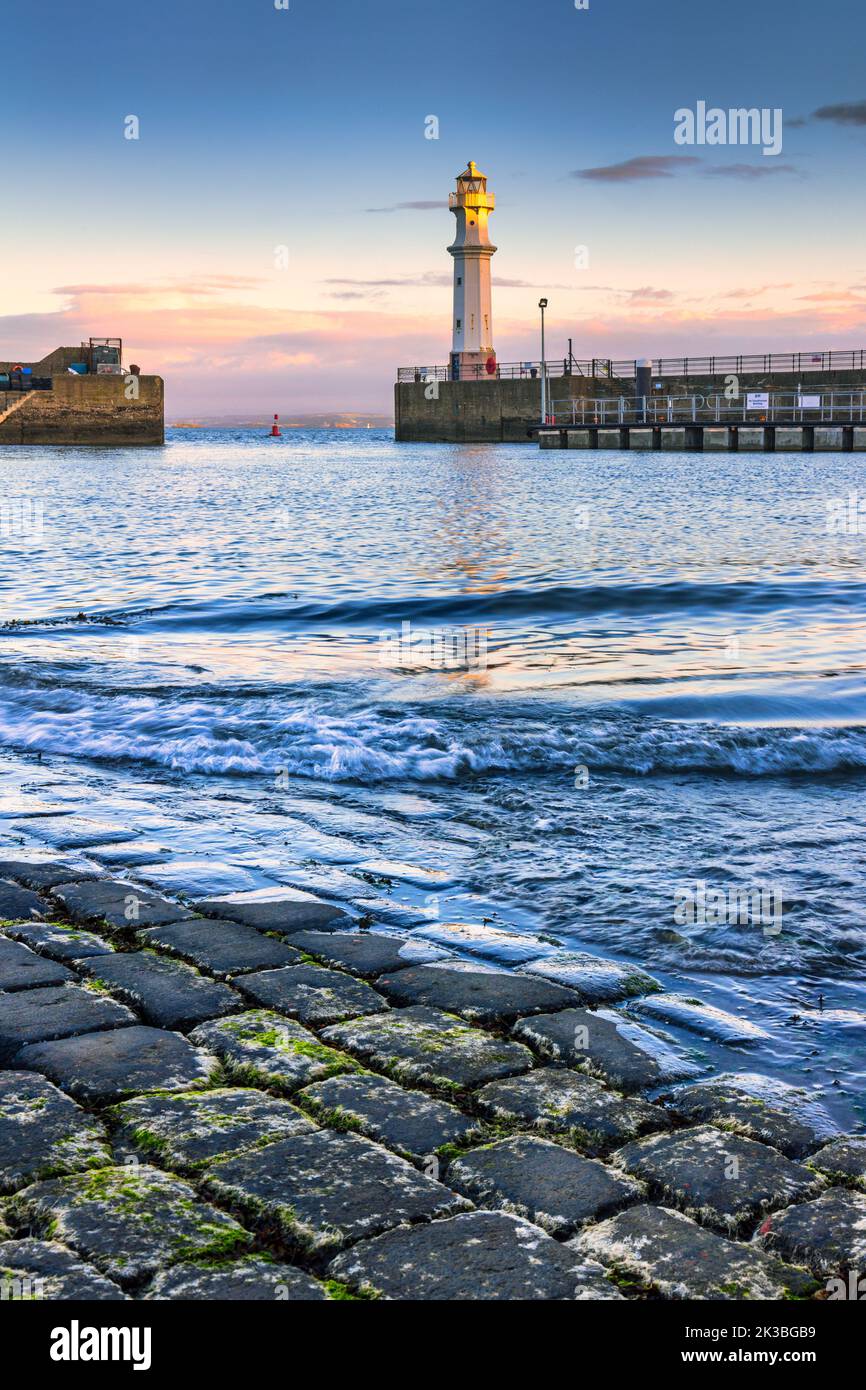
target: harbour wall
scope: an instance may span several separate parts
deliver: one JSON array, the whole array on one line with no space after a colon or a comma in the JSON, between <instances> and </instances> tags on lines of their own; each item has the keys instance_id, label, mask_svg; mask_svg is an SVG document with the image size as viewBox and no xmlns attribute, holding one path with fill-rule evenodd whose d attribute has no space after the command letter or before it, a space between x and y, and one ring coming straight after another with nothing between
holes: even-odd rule
<instances>
[{"instance_id":1,"label":"harbour wall","mask_svg":"<svg viewBox=\"0 0 866 1390\"><path fill-rule=\"evenodd\" d=\"M437 442L460 443L507 442L538 445L536 437L528 432L541 418L541 379L525 377L473 381L399 382L395 385L395 439L399 442ZM742 372L737 379L740 394L754 391L795 392L866 391L866 373L862 370L827 370L795 373ZM562 414L565 402L598 399L635 399L635 379L594 377L574 374L549 379L549 399ZM652 396L712 396L724 394L726 375L652 377L652 385L662 381L662 390L653 389Z\"/></svg>"},{"instance_id":2,"label":"harbour wall","mask_svg":"<svg viewBox=\"0 0 866 1390\"><path fill-rule=\"evenodd\" d=\"M52 389L21 392L0 390L0 446L19 445L55 445L129 447L162 445L164 441L164 381L159 376L138 376L138 399L128 399L127 377L111 375L79 376L67 372L52 376Z\"/></svg>"}]
</instances>

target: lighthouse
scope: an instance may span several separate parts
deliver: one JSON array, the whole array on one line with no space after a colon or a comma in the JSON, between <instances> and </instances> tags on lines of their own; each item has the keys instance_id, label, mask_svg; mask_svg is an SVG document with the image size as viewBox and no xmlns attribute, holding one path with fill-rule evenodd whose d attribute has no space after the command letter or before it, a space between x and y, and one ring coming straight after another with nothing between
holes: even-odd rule
<instances>
[{"instance_id":1,"label":"lighthouse","mask_svg":"<svg viewBox=\"0 0 866 1390\"><path fill-rule=\"evenodd\" d=\"M495 198L487 189L487 178L470 159L466 169L457 176L456 191L449 194L449 208L456 216L456 235L453 243L447 248L454 260L454 280L451 367L451 380L478 378L495 375L496 362L493 344L491 292L491 259L497 248L489 240L488 219L495 206Z\"/></svg>"}]
</instances>

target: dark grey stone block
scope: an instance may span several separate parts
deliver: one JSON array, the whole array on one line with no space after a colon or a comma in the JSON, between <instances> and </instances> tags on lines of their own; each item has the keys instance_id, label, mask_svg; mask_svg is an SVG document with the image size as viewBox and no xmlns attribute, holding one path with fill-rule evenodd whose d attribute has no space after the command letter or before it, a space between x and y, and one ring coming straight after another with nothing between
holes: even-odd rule
<instances>
[{"instance_id":1,"label":"dark grey stone block","mask_svg":"<svg viewBox=\"0 0 866 1390\"><path fill-rule=\"evenodd\" d=\"M300 952L250 926L217 919L193 919L187 922L170 924L145 930L140 935L145 945L161 947L197 967L224 978L243 973L289 965L301 959Z\"/></svg>"},{"instance_id":2,"label":"dark grey stone block","mask_svg":"<svg viewBox=\"0 0 866 1390\"><path fill-rule=\"evenodd\" d=\"M842 1136L822 1148L809 1159L809 1166L829 1176L832 1181L842 1183L849 1183L862 1188L866 1188L866 1136Z\"/></svg>"},{"instance_id":3,"label":"dark grey stone block","mask_svg":"<svg viewBox=\"0 0 866 1390\"><path fill-rule=\"evenodd\" d=\"M311 1026L325 1025L361 1015L381 1012L389 1007L385 999L367 984L343 972L307 964L302 964L250 974L236 980L238 990L255 1004L276 1010Z\"/></svg>"},{"instance_id":4,"label":"dark grey stone block","mask_svg":"<svg viewBox=\"0 0 866 1390\"><path fill-rule=\"evenodd\" d=\"M778 1081L771 1087L781 1103L777 1105L770 1100L749 1093L737 1076L723 1076L677 1088L659 1098L678 1115L688 1121L710 1123L721 1129L769 1144L791 1158L800 1159L810 1153L835 1128L828 1113L814 1103L803 1109L783 1105L787 1089ZM744 1078L745 1085L752 1078Z\"/></svg>"},{"instance_id":5,"label":"dark grey stone block","mask_svg":"<svg viewBox=\"0 0 866 1390\"><path fill-rule=\"evenodd\" d=\"M13 1297L51 1301L125 1301L127 1297L118 1286L58 1242L29 1239L0 1242L0 1268L3 1280L13 1284Z\"/></svg>"},{"instance_id":6,"label":"dark grey stone block","mask_svg":"<svg viewBox=\"0 0 866 1390\"><path fill-rule=\"evenodd\" d=\"M621 1296L600 1265L563 1246L536 1226L500 1212L472 1212L409 1229L401 1228L364 1242L336 1257L328 1267L329 1275L355 1289L376 1291L384 1299L403 1301L570 1301L588 1299L619 1300Z\"/></svg>"},{"instance_id":7,"label":"dark grey stone block","mask_svg":"<svg viewBox=\"0 0 866 1390\"><path fill-rule=\"evenodd\" d=\"M407 1090L380 1075L339 1076L308 1086L297 1099L308 1105L326 1124L356 1128L366 1136L414 1160L427 1159L445 1145L463 1143L478 1130L479 1122L464 1115L454 1107L440 1100Z\"/></svg>"},{"instance_id":8,"label":"dark grey stone block","mask_svg":"<svg viewBox=\"0 0 866 1390\"><path fill-rule=\"evenodd\" d=\"M115 1001L75 985L61 985L0 995L0 1064L26 1065L17 1058L18 1051L27 1046L105 1029L113 1029L137 1022L131 1011Z\"/></svg>"},{"instance_id":9,"label":"dark grey stone block","mask_svg":"<svg viewBox=\"0 0 866 1390\"><path fill-rule=\"evenodd\" d=\"M644 1134L670 1129L671 1119L661 1108L639 1099L626 1098L610 1090L594 1079L567 1069L541 1067L523 1076L491 1083L477 1092L474 1100L480 1112L491 1119L524 1122L544 1131L566 1134L583 1149L594 1154L603 1154Z\"/></svg>"},{"instance_id":10,"label":"dark grey stone block","mask_svg":"<svg viewBox=\"0 0 866 1390\"><path fill-rule=\"evenodd\" d=\"M661 1040L624 1018L582 1009L567 1009L563 1011L520 1020L512 1029L513 1035L531 1046L541 1055L583 1070L622 1091L630 1092L697 1075L700 1068L672 1051Z\"/></svg>"},{"instance_id":11,"label":"dark grey stone block","mask_svg":"<svg viewBox=\"0 0 866 1390\"><path fill-rule=\"evenodd\" d=\"M595 1257L648 1290L657 1292L667 1298L721 1301L732 1300L772 1300L808 1297L817 1287L808 1272L773 1259L751 1245L736 1243L701 1227L677 1211L641 1204L589 1229L569 1243L568 1247L586 1256Z\"/></svg>"},{"instance_id":12,"label":"dark grey stone block","mask_svg":"<svg viewBox=\"0 0 866 1390\"><path fill-rule=\"evenodd\" d=\"M43 1077L24 1072L0 1072L0 1193L13 1191L34 1180L89 1167L102 1166L112 1161L105 1132L99 1123Z\"/></svg>"},{"instance_id":13,"label":"dark grey stone block","mask_svg":"<svg viewBox=\"0 0 866 1390\"><path fill-rule=\"evenodd\" d=\"M421 965L402 970L395 974L381 977L376 986L394 1003L400 1005L414 1004L441 1008L479 1024L496 1025L512 1022L519 1017L567 1007L575 1003L577 995L559 985L507 972L455 970L435 965Z\"/></svg>"},{"instance_id":14,"label":"dark grey stone block","mask_svg":"<svg viewBox=\"0 0 866 1390\"><path fill-rule=\"evenodd\" d=\"M15 1216L23 1215L34 1224L49 1226L58 1239L78 1252L110 1278L124 1287L133 1287L165 1267L184 1260L211 1255L225 1258L232 1252L241 1253L250 1243L250 1236L233 1218L198 1198L196 1190L183 1181L147 1165L110 1167L32 1185L12 1199Z\"/></svg>"},{"instance_id":15,"label":"dark grey stone block","mask_svg":"<svg viewBox=\"0 0 866 1390\"><path fill-rule=\"evenodd\" d=\"M134 1149L154 1155L166 1167L195 1171L215 1161L300 1133L312 1132L318 1127L291 1104L253 1089L227 1088L167 1096L143 1096L121 1103L112 1113L123 1137Z\"/></svg>"},{"instance_id":16,"label":"dark grey stone block","mask_svg":"<svg viewBox=\"0 0 866 1390\"><path fill-rule=\"evenodd\" d=\"M192 912L150 890L139 887L127 881L106 879L89 882L73 882L60 885L52 889L52 895L74 921L89 922L103 921L118 930L131 930L191 918Z\"/></svg>"},{"instance_id":17,"label":"dark grey stone block","mask_svg":"<svg viewBox=\"0 0 866 1390\"><path fill-rule=\"evenodd\" d=\"M13 924L4 929L7 935L23 943L39 954L53 960L69 963L92 956L110 954L114 948L100 937L87 930L51 922L39 923Z\"/></svg>"},{"instance_id":18,"label":"dark grey stone block","mask_svg":"<svg viewBox=\"0 0 866 1390\"><path fill-rule=\"evenodd\" d=\"M330 933L302 931L292 934L292 944L331 965L344 968L359 976L371 979L383 974L410 967L425 952L422 945L399 937L364 931L351 933L341 931ZM435 948L431 948L431 955L438 954Z\"/></svg>"},{"instance_id":19,"label":"dark grey stone block","mask_svg":"<svg viewBox=\"0 0 866 1390\"><path fill-rule=\"evenodd\" d=\"M562 952L536 959L522 967L526 972L555 982L574 990L581 1005L592 1005L618 1002L661 989L660 983L634 965L621 963L582 952Z\"/></svg>"},{"instance_id":20,"label":"dark grey stone block","mask_svg":"<svg viewBox=\"0 0 866 1390\"><path fill-rule=\"evenodd\" d=\"M144 1297L145 1301L211 1301L222 1302L255 1301L281 1302L286 1301L324 1301L327 1297L325 1287L311 1276L290 1266L252 1257L236 1260L227 1268L211 1269L205 1265L181 1264L156 1276Z\"/></svg>"},{"instance_id":21,"label":"dark grey stone block","mask_svg":"<svg viewBox=\"0 0 866 1390\"><path fill-rule=\"evenodd\" d=\"M300 889L282 888L240 892L201 900L196 905L196 910L204 916L222 918L249 925L261 931L288 934L311 928L334 930L342 923L347 925L350 920L345 911L332 903L323 901Z\"/></svg>"},{"instance_id":22,"label":"dark grey stone block","mask_svg":"<svg viewBox=\"0 0 866 1390\"><path fill-rule=\"evenodd\" d=\"M555 1237L566 1238L589 1222L601 1220L644 1195L642 1185L593 1159L582 1157L558 1144L532 1136L516 1136L477 1148L450 1163L445 1178L448 1185L470 1198L476 1205L501 1209L534 1222Z\"/></svg>"},{"instance_id":23,"label":"dark grey stone block","mask_svg":"<svg viewBox=\"0 0 866 1390\"><path fill-rule=\"evenodd\" d=\"M815 1200L793 1206L766 1219L759 1228L758 1238L766 1249L794 1262L806 1265L821 1277L846 1275L852 1271L861 1275L866 1269L866 1195L834 1187Z\"/></svg>"},{"instance_id":24,"label":"dark grey stone block","mask_svg":"<svg viewBox=\"0 0 866 1390\"><path fill-rule=\"evenodd\" d=\"M90 880L97 876L91 872L77 869L71 865L53 861L17 859L0 859L0 877L10 879L36 891L45 891L61 883L67 883L73 880Z\"/></svg>"},{"instance_id":25,"label":"dark grey stone block","mask_svg":"<svg viewBox=\"0 0 866 1390\"><path fill-rule=\"evenodd\" d=\"M135 952L89 959L80 963L85 973L106 986L136 1010L146 1022L158 1027L184 1030L208 1019L239 1011L244 1006L241 998L227 985L202 977L191 967L178 961L163 959L145 952Z\"/></svg>"},{"instance_id":26,"label":"dark grey stone block","mask_svg":"<svg viewBox=\"0 0 866 1390\"><path fill-rule=\"evenodd\" d=\"M58 985L75 979L74 973L62 965L41 957L22 943L0 935L0 992L26 990L42 986Z\"/></svg>"},{"instance_id":27,"label":"dark grey stone block","mask_svg":"<svg viewBox=\"0 0 866 1390\"><path fill-rule=\"evenodd\" d=\"M818 1192L822 1181L807 1168L788 1159L766 1145L706 1126L673 1134L648 1137L627 1145L616 1154L616 1164L648 1183L651 1194L702 1222L735 1234L764 1214Z\"/></svg>"},{"instance_id":28,"label":"dark grey stone block","mask_svg":"<svg viewBox=\"0 0 866 1390\"><path fill-rule=\"evenodd\" d=\"M16 1066L42 1073L85 1104L100 1104L119 1100L137 1093L159 1090L184 1090L207 1082L216 1066L215 1059L194 1047L180 1034L142 1026L132 1026L23 1047L16 1057ZM113 1001L97 1000L106 1005Z\"/></svg>"},{"instance_id":29,"label":"dark grey stone block","mask_svg":"<svg viewBox=\"0 0 866 1390\"><path fill-rule=\"evenodd\" d=\"M269 1087L289 1092L318 1079L357 1068L357 1064L349 1057L319 1042L315 1035L298 1023L267 1010L251 1010L241 1014L201 1025L191 1033L191 1040L216 1054L235 1080L243 1084Z\"/></svg>"},{"instance_id":30,"label":"dark grey stone block","mask_svg":"<svg viewBox=\"0 0 866 1390\"><path fill-rule=\"evenodd\" d=\"M290 1246L311 1251L332 1249L403 1223L452 1214L469 1204L386 1149L356 1135L323 1130L298 1136L209 1167L203 1176L204 1189L218 1200L234 1204L253 1220L277 1224Z\"/></svg>"},{"instance_id":31,"label":"dark grey stone block","mask_svg":"<svg viewBox=\"0 0 866 1390\"><path fill-rule=\"evenodd\" d=\"M9 921L24 920L32 918L43 918L51 913L47 903L35 892L3 878L0 882L0 919Z\"/></svg>"},{"instance_id":32,"label":"dark grey stone block","mask_svg":"<svg viewBox=\"0 0 866 1390\"><path fill-rule=\"evenodd\" d=\"M416 1006L349 1021L326 1029L322 1035L326 1041L361 1057L379 1070L386 1071L397 1080L447 1090L462 1090L494 1079L528 1070L532 1061L531 1053L520 1045L491 1037L453 1016L435 1009Z\"/></svg>"}]
</instances>

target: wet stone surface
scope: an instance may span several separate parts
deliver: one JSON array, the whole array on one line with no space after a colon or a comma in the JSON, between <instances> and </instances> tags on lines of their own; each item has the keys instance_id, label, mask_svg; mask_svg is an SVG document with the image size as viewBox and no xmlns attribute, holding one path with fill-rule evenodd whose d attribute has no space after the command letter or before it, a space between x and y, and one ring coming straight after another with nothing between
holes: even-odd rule
<instances>
[{"instance_id":1,"label":"wet stone surface","mask_svg":"<svg viewBox=\"0 0 866 1390\"><path fill-rule=\"evenodd\" d=\"M300 1024L267 1010L251 1010L239 1015L201 1025L191 1033L191 1040L219 1057L234 1079L246 1084L270 1087L290 1092L311 1082L356 1067L352 1059L325 1045Z\"/></svg>"},{"instance_id":2,"label":"wet stone surface","mask_svg":"<svg viewBox=\"0 0 866 1390\"><path fill-rule=\"evenodd\" d=\"M194 1171L213 1162L299 1133L312 1132L317 1126L289 1103L253 1089L223 1088L170 1096L144 1096L123 1103L111 1112L120 1133L134 1148L171 1168Z\"/></svg>"},{"instance_id":3,"label":"wet stone surface","mask_svg":"<svg viewBox=\"0 0 866 1390\"><path fill-rule=\"evenodd\" d=\"M224 978L238 974L288 965L301 959L299 952L281 941L272 938L250 926L216 919L194 919L187 922L170 924L145 930L140 934L143 945L164 949L199 968Z\"/></svg>"},{"instance_id":4,"label":"wet stone surface","mask_svg":"<svg viewBox=\"0 0 866 1390\"><path fill-rule=\"evenodd\" d=\"M341 967L367 979L374 979L380 975L407 968L426 956L432 959L444 954L431 946L425 947L423 943L373 932L340 932L328 933L304 931L292 934L292 944L330 965Z\"/></svg>"},{"instance_id":5,"label":"wet stone surface","mask_svg":"<svg viewBox=\"0 0 866 1390\"><path fill-rule=\"evenodd\" d=\"M859 1137L841 1137L822 1148L809 1159L809 1166L829 1176L834 1182L850 1183L866 1190L866 1136Z\"/></svg>"},{"instance_id":6,"label":"wet stone surface","mask_svg":"<svg viewBox=\"0 0 866 1390\"><path fill-rule=\"evenodd\" d=\"M134 1014L123 1005L98 993L73 984L48 987L0 995L0 1064L28 1065L17 1057L20 1050L29 1044L40 1043L104 1029L112 1029L136 1022Z\"/></svg>"},{"instance_id":7,"label":"wet stone surface","mask_svg":"<svg viewBox=\"0 0 866 1390\"><path fill-rule=\"evenodd\" d=\"M636 1141L617 1152L615 1161L627 1171L648 1183L651 1194L702 1222L735 1233L767 1213L817 1193L822 1182L811 1170L784 1157L769 1146L705 1126L669 1135L654 1136Z\"/></svg>"},{"instance_id":8,"label":"wet stone surface","mask_svg":"<svg viewBox=\"0 0 866 1390\"><path fill-rule=\"evenodd\" d=\"M187 1029L206 1020L239 1011L244 1002L229 986L203 977L188 965L143 952L114 955L81 962L83 972L105 986L129 1005L148 1023L167 1029Z\"/></svg>"},{"instance_id":9,"label":"wet stone surface","mask_svg":"<svg viewBox=\"0 0 866 1390\"><path fill-rule=\"evenodd\" d=\"M808 1112L798 1113L796 1109L776 1107L764 1099L749 1094L736 1076L717 1078L704 1082L676 1088L659 1098L683 1119L693 1122L708 1122L722 1129L769 1144L791 1158L800 1159L811 1153L833 1128L829 1115L813 1105ZM780 1099L785 1093L785 1088L777 1082L775 1090Z\"/></svg>"},{"instance_id":10,"label":"wet stone surface","mask_svg":"<svg viewBox=\"0 0 866 1390\"><path fill-rule=\"evenodd\" d=\"M94 933L84 929L56 923L17 923L4 929L6 935L28 946L34 951L52 960L68 963L98 955L110 954L115 948Z\"/></svg>"},{"instance_id":11,"label":"wet stone surface","mask_svg":"<svg viewBox=\"0 0 866 1390\"><path fill-rule=\"evenodd\" d=\"M517 1136L475 1149L450 1163L444 1180L479 1206L499 1208L533 1222L560 1239L571 1235L588 1222L600 1220L643 1196L643 1186L593 1159L585 1158L544 1138Z\"/></svg>"},{"instance_id":12,"label":"wet stone surface","mask_svg":"<svg viewBox=\"0 0 866 1390\"><path fill-rule=\"evenodd\" d=\"M250 1241L248 1233L227 1214L202 1201L189 1184L144 1164L138 1167L111 1167L29 1186L12 1199L14 1220L27 1220L75 1250L122 1287L135 1286L164 1267L184 1259L208 1255L223 1258L243 1251Z\"/></svg>"},{"instance_id":13,"label":"wet stone surface","mask_svg":"<svg viewBox=\"0 0 866 1390\"><path fill-rule=\"evenodd\" d=\"M497 1078L528 1070L532 1062L531 1052L518 1044L499 1040L469 1026L460 1019L436 1009L414 1006L329 1027L323 1034L325 1040L360 1057L378 1069L388 1072L394 1079L447 1090L461 1090Z\"/></svg>"},{"instance_id":14,"label":"wet stone surface","mask_svg":"<svg viewBox=\"0 0 866 1390\"><path fill-rule=\"evenodd\" d=\"M575 991L581 1004L587 1005L618 1002L662 989L656 980L635 966L622 964L580 952L560 952L523 966L526 972L558 983Z\"/></svg>"},{"instance_id":15,"label":"wet stone surface","mask_svg":"<svg viewBox=\"0 0 866 1390\"><path fill-rule=\"evenodd\" d=\"M291 933L312 928L335 930L341 923L348 924L349 919L345 911L333 903L325 902L302 890L286 888L255 890L199 900L196 905L197 912L206 917L222 918L249 925L263 932Z\"/></svg>"},{"instance_id":16,"label":"wet stone surface","mask_svg":"<svg viewBox=\"0 0 866 1390\"><path fill-rule=\"evenodd\" d=\"M585 1231L568 1244L585 1256L594 1257L636 1285L675 1299L730 1300L806 1297L815 1290L815 1282L806 1271L769 1257L752 1245L738 1244L700 1226L679 1212L650 1205L639 1205Z\"/></svg>"},{"instance_id":17,"label":"wet stone surface","mask_svg":"<svg viewBox=\"0 0 866 1390\"><path fill-rule=\"evenodd\" d=\"M385 1299L426 1301L531 1300L619 1299L621 1295L606 1277L603 1267L555 1241L538 1227L502 1212L473 1212L410 1229L401 1228L362 1243L333 1259L327 1274L357 1290L372 1290Z\"/></svg>"},{"instance_id":18,"label":"wet stone surface","mask_svg":"<svg viewBox=\"0 0 866 1390\"><path fill-rule=\"evenodd\" d=\"M37 1179L88 1167L103 1166L112 1161L102 1125L40 1075L17 1072L0 1072L0 1193L13 1191Z\"/></svg>"},{"instance_id":19,"label":"wet stone surface","mask_svg":"<svg viewBox=\"0 0 866 1390\"><path fill-rule=\"evenodd\" d=\"M770 1035L757 1025L696 999L673 993L660 993L645 999L635 1001L630 1008L632 1012L692 1030L704 1037L723 1043L745 1045L769 1040Z\"/></svg>"},{"instance_id":20,"label":"wet stone surface","mask_svg":"<svg viewBox=\"0 0 866 1390\"><path fill-rule=\"evenodd\" d=\"M310 1275L284 1264L248 1257L233 1263L229 1268L215 1269L202 1265L180 1264L156 1276L144 1296L145 1300L158 1301L174 1300L225 1301L324 1301L327 1296L324 1286Z\"/></svg>"},{"instance_id":21,"label":"wet stone surface","mask_svg":"<svg viewBox=\"0 0 866 1390\"><path fill-rule=\"evenodd\" d=\"M436 965L409 968L379 979L376 986L396 1005L427 1005L461 1015L469 1022L494 1026L509 1023L522 1016L573 1005L576 996L559 985L506 972L455 970Z\"/></svg>"},{"instance_id":22,"label":"wet stone surface","mask_svg":"<svg viewBox=\"0 0 866 1390\"><path fill-rule=\"evenodd\" d=\"M513 1036L530 1045L541 1055L583 1070L621 1091L632 1092L697 1074L699 1068L684 1058L679 1058L661 1041L626 1020L582 1009L567 1009L560 1012L522 1020L513 1027Z\"/></svg>"},{"instance_id":23,"label":"wet stone surface","mask_svg":"<svg viewBox=\"0 0 866 1390\"><path fill-rule=\"evenodd\" d=\"M429 1157L444 1145L464 1143L477 1129L478 1123L447 1103L403 1088L383 1076L365 1075L335 1077L308 1087L296 1099L306 1104L327 1123L337 1127L356 1128L366 1136L416 1161Z\"/></svg>"},{"instance_id":24,"label":"wet stone surface","mask_svg":"<svg viewBox=\"0 0 866 1390\"><path fill-rule=\"evenodd\" d=\"M44 917L47 913L45 901L35 892L7 879L0 879L0 919L13 921Z\"/></svg>"},{"instance_id":25,"label":"wet stone surface","mask_svg":"<svg viewBox=\"0 0 866 1390\"><path fill-rule=\"evenodd\" d=\"M58 1242L27 1238L0 1242L0 1281L12 1283L14 1296L51 1300L122 1301L127 1297L119 1286Z\"/></svg>"},{"instance_id":26,"label":"wet stone surface","mask_svg":"<svg viewBox=\"0 0 866 1390\"><path fill-rule=\"evenodd\" d=\"M298 1136L210 1167L203 1176L205 1191L239 1206L252 1221L276 1224L289 1244L308 1251L321 1251L376 1234L395 1225L452 1214L469 1204L386 1149L356 1135L321 1130L313 1134Z\"/></svg>"},{"instance_id":27,"label":"wet stone surface","mask_svg":"<svg viewBox=\"0 0 866 1390\"><path fill-rule=\"evenodd\" d=\"M74 882L60 885L52 889L52 896L74 921L87 922L104 921L116 929L135 929L189 918L193 915L188 910L156 893L126 881L105 879L87 882Z\"/></svg>"},{"instance_id":28,"label":"wet stone surface","mask_svg":"<svg viewBox=\"0 0 866 1390\"><path fill-rule=\"evenodd\" d=\"M80 870L61 862L46 860L17 860L0 858L0 878L12 880L36 891L42 891L75 879L91 879L96 876L92 873Z\"/></svg>"},{"instance_id":29,"label":"wet stone surface","mask_svg":"<svg viewBox=\"0 0 866 1390\"><path fill-rule=\"evenodd\" d=\"M207 1082L216 1066L215 1059L194 1046L179 1034L143 1026L132 1026L23 1047L16 1059L16 1066L42 1073L71 1095L87 1104L109 1103L137 1093L159 1090L184 1090Z\"/></svg>"},{"instance_id":30,"label":"wet stone surface","mask_svg":"<svg viewBox=\"0 0 866 1390\"><path fill-rule=\"evenodd\" d=\"M389 1007L387 1001L368 984L339 971L315 965L303 964L247 975L236 981L239 992L255 1004L274 1009L305 1024L325 1025L361 1015L380 1013Z\"/></svg>"},{"instance_id":31,"label":"wet stone surface","mask_svg":"<svg viewBox=\"0 0 866 1390\"><path fill-rule=\"evenodd\" d=\"M761 1226L758 1237L765 1249L793 1262L805 1265L819 1276L846 1274L851 1270L861 1274L866 1270L866 1194L836 1188L809 1202L793 1206L768 1218Z\"/></svg>"},{"instance_id":32,"label":"wet stone surface","mask_svg":"<svg viewBox=\"0 0 866 1390\"><path fill-rule=\"evenodd\" d=\"M670 1128L670 1118L658 1107L638 1099L626 1098L608 1090L599 1082L574 1071L549 1067L541 1067L523 1076L491 1083L477 1092L473 1100L480 1112L491 1119L525 1123L546 1131L566 1134L583 1149L592 1154L605 1153L642 1135Z\"/></svg>"},{"instance_id":33,"label":"wet stone surface","mask_svg":"<svg viewBox=\"0 0 866 1390\"><path fill-rule=\"evenodd\" d=\"M23 943L0 935L0 992L7 992L32 989L41 986L59 985L75 979L74 973L61 964L41 957Z\"/></svg>"}]
</instances>

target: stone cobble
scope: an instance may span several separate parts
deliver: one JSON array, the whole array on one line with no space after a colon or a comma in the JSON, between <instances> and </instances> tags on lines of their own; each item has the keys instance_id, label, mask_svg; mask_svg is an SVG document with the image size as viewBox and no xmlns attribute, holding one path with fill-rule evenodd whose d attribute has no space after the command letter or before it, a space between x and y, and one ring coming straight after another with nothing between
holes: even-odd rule
<instances>
[{"instance_id":1,"label":"stone cobble","mask_svg":"<svg viewBox=\"0 0 866 1390\"><path fill-rule=\"evenodd\" d=\"M356 896L372 931L315 893L316 874L298 869L297 887L211 895L190 906L121 877L109 879L56 858L17 860L10 850L0 864L0 1218L0 1278L58 1299L230 1300L441 1299L806 1298L866 1262L866 1138L833 1134L825 1116L756 1098L750 1076L706 1077L696 1057L654 1030L654 1019L682 1021L682 1004L637 967L525 944L512 961L506 932L423 927L414 940L360 883ZM45 819L44 838L75 848L112 839L105 827L83 816L58 829ZM481 954L519 969L472 966L453 951ZM641 1025L627 1016L642 996Z\"/></svg>"}]
</instances>

